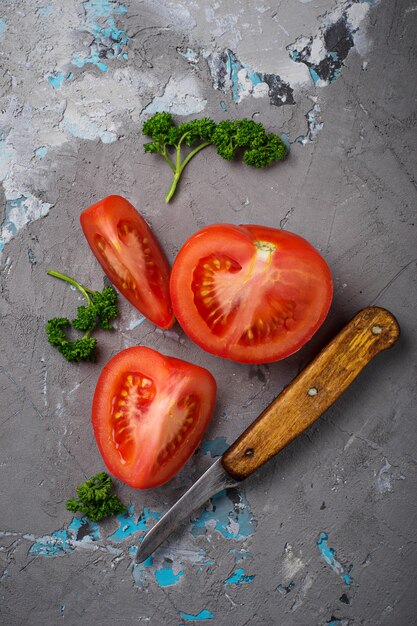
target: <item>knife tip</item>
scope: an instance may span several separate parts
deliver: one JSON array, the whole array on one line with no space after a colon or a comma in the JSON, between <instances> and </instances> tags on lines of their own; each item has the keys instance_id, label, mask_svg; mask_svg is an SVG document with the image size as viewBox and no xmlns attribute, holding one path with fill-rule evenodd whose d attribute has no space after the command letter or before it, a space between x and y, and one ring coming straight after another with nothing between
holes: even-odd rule
<instances>
[{"instance_id":1,"label":"knife tip","mask_svg":"<svg viewBox=\"0 0 417 626\"><path fill-rule=\"evenodd\" d=\"M135 563L138 564L144 563L153 553L154 549L149 545L149 541L146 542L147 536L146 534L142 542L138 547L135 558Z\"/></svg>"}]
</instances>

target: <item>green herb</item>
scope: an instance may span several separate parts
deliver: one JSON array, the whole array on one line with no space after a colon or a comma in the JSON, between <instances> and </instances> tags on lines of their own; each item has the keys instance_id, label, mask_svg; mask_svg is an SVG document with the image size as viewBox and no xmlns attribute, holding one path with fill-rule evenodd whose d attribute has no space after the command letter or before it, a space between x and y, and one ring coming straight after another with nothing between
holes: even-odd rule
<instances>
[{"instance_id":1,"label":"green herb","mask_svg":"<svg viewBox=\"0 0 417 626\"><path fill-rule=\"evenodd\" d=\"M79 511L86 515L89 519L96 522L106 517L125 512L127 509L116 495L110 493L113 483L110 477L104 472L101 472L85 481L81 486L76 488L76 491L79 499L73 498L66 501L66 509L74 513Z\"/></svg>"},{"instance_id":2,"label":"green herb","mask_svg":"<svg viewBox=\"0 0 417 626\"><path fill-rule=\"evenodd\" d=\"M267 134L263 125L252 120L244 119L232 121L222 121L217 125L212 119L204 118L183 123L176 126L170 113L160 112L155 114L143 124L143 134L151 137L152 141L144 145L145 152L154 153L160 153L168 163L174 174L171 186L165 198L168 203L172 198L185 167L198 152L209 145L215 145L218 155L227 160L231 160L239 149L243 156L243 161L248 165L260 168L266 167L275 161L281 160L288 154L288 149L280 137L274 134ZM174 150L174 161L169 154L170 150ZM190 147L188 152L184 146Z\"/></svg>"},{"instance_id":3,"label":"green herb","mask_svg":"<svg viewBox=\"0 0 417 626\"><path fill-rule=\"evenodd\" d=\"M49 320L46 325L46 332L49 343L57 348L68 361L94 361L97 343L95 338L90 336L93 330L98 327L107 330L113 329L110 321L118 315L117 300L117 293L112 287L107 286L100 292L89 289L68 276L50 269L48 274L70 283L85 297L88 306L81 306L77 308L77 317L70 322L67 318L58 317ZM66 332L71 325L75 330L84 331L84 335L80 339L74 340L68 340Z\"/></svg>"}]
</instances>

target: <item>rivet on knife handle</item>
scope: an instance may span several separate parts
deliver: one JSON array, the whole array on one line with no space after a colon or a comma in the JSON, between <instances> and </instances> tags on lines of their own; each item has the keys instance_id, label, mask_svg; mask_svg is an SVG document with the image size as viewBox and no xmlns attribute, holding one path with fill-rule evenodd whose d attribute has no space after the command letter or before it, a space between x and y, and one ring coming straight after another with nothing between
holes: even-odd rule
<instances>
[{"instance_id":1,"label":"rivet on knife handle","mask_svg":"<svg viewBox=\"0 0 417 626\"><path fill-rule=\"evenodd\" d=\"M223 466L230 475L236 479L244 479L275 455L319 418L347 388L369 362L381 351L391 347L399 339L400 331L397 321L391 313L379 307L369 307L359 312L304 370L292 381L270 405L248 428L224 454L222 458Z\"/></svg>"}]
</instances>

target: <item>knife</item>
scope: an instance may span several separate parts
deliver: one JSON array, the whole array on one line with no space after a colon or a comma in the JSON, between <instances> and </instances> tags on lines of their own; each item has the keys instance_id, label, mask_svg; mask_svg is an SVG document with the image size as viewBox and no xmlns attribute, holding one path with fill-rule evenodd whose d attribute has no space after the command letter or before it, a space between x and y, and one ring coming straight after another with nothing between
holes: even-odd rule
<instances>
[{"instance_id":1,"label":"knife","mask_svg":"<svg viewBox=\"0 0 417 626\"><path fill-rule=\"evenodd\" d=\"M360 311L318 355L277 397L226 451L194 484L155 525L145 536L136 554L136 563L144 562L179 524L190 517L193 511L203 505L209 498L225 488L234 487L274 456L319 418L349 386L367 364L380 352L394 345L400 336L399 326L394 316L388 311L379 307L369 307Z\"/></svg>"}]
</instances>

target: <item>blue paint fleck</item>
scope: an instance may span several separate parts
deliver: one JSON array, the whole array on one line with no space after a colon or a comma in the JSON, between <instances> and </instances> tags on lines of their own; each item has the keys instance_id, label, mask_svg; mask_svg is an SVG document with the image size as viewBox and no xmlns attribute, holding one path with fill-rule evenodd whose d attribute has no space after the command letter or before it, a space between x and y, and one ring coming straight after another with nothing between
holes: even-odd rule
<instances>
[{"instance_id":1,"label":"blue paint fleck","mask_svg":"<svg viewBox=\"0 0 417 626\"><path fill-rule=\"evenodd\" d=\"M195 615L190 614L180 611L179 614L181 617L187 621L202 621L214 619L215 615L206 609L204 609L197 614Z\"/></svg>"},{"instance_id":2,"label":"blue paint fleck","mask_svg":"<svg viewBox=\"0 0 417 626\"><path fill-rule=\"evenodd\" d=\"M316 543L322 557L335 573L339 575L343 580L346 585L351 585L353 581L349 574L352 568L352 565L345 569L345 568L336 558L336 551L328 546L328 534L324 532L321 532L318 539Z\"/></svg>"},{"instance_id":3,"label":"blue paint fleck","mask_svg":"<svg viewBox=\"0 0 417 626\"><path fill-rule=\"evenodd\" d=\"M30 548L28 554L35 556L57 557L75 551L74 541L81 541L85 538L90 541L98 541L100 538L100 533L98 525L90 521L85 515L80 519L73 517L69 525L65 528L53 532L50 536L39 537Z\"/></svg>"},{"instance_id":4,"label":"blue paint fleck","mask_svg":"<svg viewBox=\"0 0 417 626\"><path fill-rule=\"evenodd\" d=\"M132 503L128 508L127 513L116 516L119 523L119 527L115 532L108 536L108 539L115 542L121 542L128 537L138 532L146 532L148 529L148 523L150 519L160 520L161 514L153 511L146 507L144 508L142 513L138 517L137 522L135 521L134 506Z\"/></svg>"},{"instance_id":5,"label":"blue paint fleck","mask_svg":"<svg viewBox=\"0 0 417 626\"><path fill-rule=\"evenodd\" d=\"M132 321L129 326L129 330L134 330L146 320L146 317L142 316L137 319Z\"/></svg>"},{"instance_id":6,"label":"blue paint fleck","mask_svg":"<svg viewBox=\"0 0 417 626\"><path fill-rule=\"evenodd\" d=\"M291 144L289 136L285 133L282 133L280 136L283 142L290 151L291 148Z\"/></svg>"},{"instance_id":7,"label":"blue paint fleck","mask_svg":"<svg viewBox=\"0 0 417 626\"><path fill-rule=\"evenodd\" d=\"M60 607L60 613L63 618L64 616L65 604L61 604Z\"/></svg>"},{"instance_id":8,"label":"blue paint fleck","mask_svg":"<svg viewBox=\"0 0 417 626\"><path fill-rule=\"evenodd\" d=\"M95 123L88 120L80 120L80 123L66 119L64 119L64 125L66 130L75 137L87 140L96 140L98 137L103 143L108 144L115 142L117 139L117 133L101 129Z\"/></svg>"},{"instance_id":9,"label":"blue paint fleck","mask_svg":"<svg viewBox=\"0 0 417 626\"><path fill-rule=\"evenodd\" d=\"M105 144L109 144L112 143L117 140L117 134L111 131L104 131L100 133L100 137L101 141Z\"/></svg>"},{"instance_id":10,"label":"blue paint fleck","mask_svg":"<svg viewBox=\"0 0 417 626\"><path fill-rule=\"evenodd\" d=\"M231 576L224 581L224 584L233 585L231 584L240 585L246 583L250 583L254 581L255 575L246 575L244 569L236 569Z\"/></svg>"},{"instance_id":11,"label":"blue paint fleck","mask_svg":"<svg viewBox=\"0 0 417 626\"><path fill-rule=\"evenodd\" d=\"M179 581L182 576L184 576L184 571L182 570L175 574L173 571L171 563L166 562L160 569L155 571L154 573L156 580L160 587L168 587L176 585Z\"/></svg>"},{"instance_id":12,"label":"blue paint fleck","mask_svg":"<svg viewBox=\"0 0 417 626\"><path fill-rule=\"evenodd\" d=\"M220 107L221 107L223 111L227 111L228 109L226 102L222 100L221 102L220 100Z\"/></svg>"},{"instance_id":13,"label":"blue paint fleck","mask_svg":"<svg viewBox=\"0 0 417 626\"><path fill-rule=\"evenodd\" d=\"M203 454L207 454L210 453L211 458L219 457L228 449L229 445L225 437L221 436L214 439L206 441L202 444L201 449Z\"/></svg>"},{"instance_id":14,"label":"blue paint fleck","mask_svg":"<svg viewBox=\"0 0 417 626\"><path fill-rule=\"evenodd\" d=\"M43 159L46 155L48 151L46 146L41 146L35 150L35 155L40 158Z\"/></svg>"},{"instance_id":15,"label":"blue paint fleck","mask_svg":"<svg viewBox=\"0 0 417 626\"><path fill-rule=\"evenodd\" d=\"M200 57L199 53L188 47L184 50L179 49L177 50L180 55L181 56L189 62L194 64L198 62Z\"/></svg>"},{"instance_id":16,"label":"blue paint fleck","mask_svg":"<svg viewBox=\"0 0 417 626\"><path fill-rule=\"evenodd\" d=\"M257 523L251 512L250 506L245 496L242 492L233 489L228 492L224 491L218 493L210 500L211 510L206 508L198 518L192 521L192 533L195 537L206 533L208 529L213 529L220 533L225 539L235 539L239 540L249 537L255 533Z\"/></svg>"},{"instance_id":17,"label":"blue paint fleck","mask_svg":"<svg viewBox=\"0 0 417 626\"><path fill-rule=\"evenodd\" d=\"M72 59L72 64L77 67L81 68L88 64L92 64L104 72L108 71L108 66L102 59L112 60L115 59L128 59L128 53L125 51L129 41L129 38L125 30L117 27L114 16L117 15L124 15L127 11L127 7L121 3L108 0L87 0L82 3L85 13L85 20L82 26L82 30L89 33L94 37L87 54L75 54Z\"/></svg>"},{"instance_id":18,"label":"blue paint fleck","mask_svg":"<svg viewBox=\"0 0 417 626\"><path fill-rule=\"evenodd\" d=\"M7 30L7 26L3 19L0 18L0 35L4 33Z\"/></svg>"},{"instance_id":19,"label":"blue paint fleck","mask_svg":"<svg viewBox=\"0 0 417 626\"><path fill-rule=\"evenodd\" d=\"M17 198L11 199L6 201L5 208L4 218L1 224L0 248L0 252L2 252L6 242L10 240L18 231L16 223L12 220L15 214L26 210L25 204L27 197L23 195Z\"/></svg>"},{"instance_id":20,"label":"blue paint fleck","mask_svg":"<svg viewBox=\"0 0 417 626\"><path fill-rule=\"evenodd\" d=\"M48 76L48 81L52 86L55 89L60 89L65 79L65 74L64 74L60 72L54 72Z\"/></svg>"},{"instance_id":21,"label":"blue paint fleck","mask_svg":"<svg viewBox=\"0 0 417 626\"><path fill-rule=\"evenodd\" d=\"M35 11L40 15L45 16L47 16L51 15L54 9L55 8L51 5L46 6L40 7Z\"/></svg>"},{"instance_id":22,"label":"blue paint fleck","mask_svg":"<svg viewBox=\"0 0 417 626\"><path fill-rule=\"evenodd\" d=\"M320 76L317 74L316 70L311 67L309 67L309 72L315 86L316 85L317 85L320 80Z\"/></svg>"}]
</instances>

